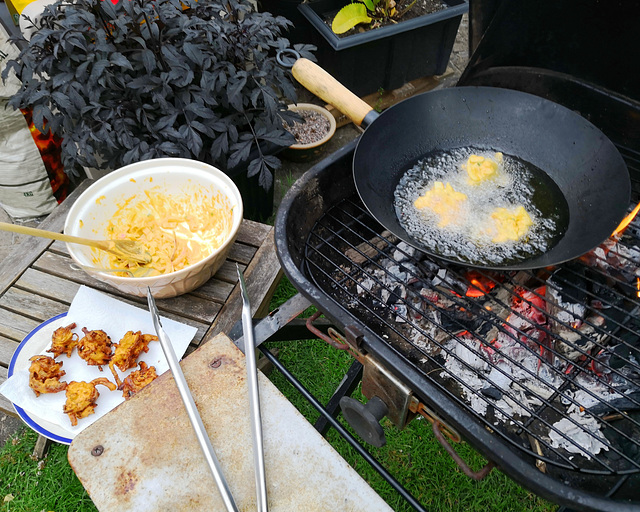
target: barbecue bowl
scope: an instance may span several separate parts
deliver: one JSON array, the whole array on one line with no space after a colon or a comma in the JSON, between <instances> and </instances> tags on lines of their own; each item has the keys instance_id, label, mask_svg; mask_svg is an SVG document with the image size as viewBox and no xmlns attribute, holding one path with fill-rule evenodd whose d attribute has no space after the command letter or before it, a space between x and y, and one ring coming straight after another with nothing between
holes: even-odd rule
<instances>
[{"instance_id":1,"label":"barbecue bowl","mask_svg":"<svg viewBox=\"0 0 640 512\"><path fill-rule=\"evenodd\" d=\"M243 217L243 204L239 191L231 179L218 169L202 162L178 158L159 158L131 164L114 171L95 182L83 192L70 209L63 229L66 234L97 239L110 239L106 231L107 224L124 201L134 196L130 205L144 198L145 190L171 194L193 194L197 191L220 195L216 207L232 209L232 219L230 228L222 245L206 258L181 270L155 276L141 277L124 277L105 270L108 266L106 253L76 244L67 244L68 251L74 262L93 277L127 294L138 296L146 296L148 286L155 298L172 297L186 293L204 284L219 269L235 239Z\"/></svg>"}]
</instances>

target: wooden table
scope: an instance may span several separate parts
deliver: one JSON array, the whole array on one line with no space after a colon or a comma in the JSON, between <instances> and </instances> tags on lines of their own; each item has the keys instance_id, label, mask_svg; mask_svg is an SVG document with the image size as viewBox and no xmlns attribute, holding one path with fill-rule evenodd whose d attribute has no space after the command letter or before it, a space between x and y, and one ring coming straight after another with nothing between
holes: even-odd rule
<instances>
[{"instance_id":1,"label":"wooden table","mask_svg":"<svg viewBox=\"0 0 640 512\"><path fill-rule=\"evenodd\" d=\"M67 311L79 287L85 285L109 294L125 302L146 305L146 299L125 295L87 275L84 271L74 269L64 243L25 236L3 263L0 272L0 384L6 380L9 364L14 351L25 336L42 322L56 315ZM245 274L254 317L264 316L268 311L269 302L282 274L275 250L273 227L255 222L245 220L224 264L210 281L192 293L169 299L158 300L157 304L162 315L196 327L197 335L188 350L187 354L219 333L228 332L241 316L242 301L237 283L236 262ZM40 228L52 231L62 231L67 214L72 204L93 181L86 180L40 224ZM17 414L11 403L0 394L0 410L13 415Z\"/></svg>"}]
</instances>

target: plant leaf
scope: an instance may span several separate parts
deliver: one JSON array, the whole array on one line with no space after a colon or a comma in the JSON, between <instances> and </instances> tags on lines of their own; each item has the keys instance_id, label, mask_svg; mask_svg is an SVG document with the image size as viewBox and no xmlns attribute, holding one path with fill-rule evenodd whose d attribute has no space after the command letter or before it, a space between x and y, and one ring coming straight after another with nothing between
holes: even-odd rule
<instances>
[{"instance_id":1,"label":"plant leaf","mask_svg":"<svg viewBox=\"0 0 640 512\"><path fill-rule=\"evenodd\" d=\"M368 10L373 12L375 10L375 6L379 3L380 0L361 0L366 6Z\"/></svg>"},{"instance_id":2,"label":"plant leaf","mask_svg":"<svg viewBox=\"0 0 640 512\"><path fill-rule=\"evenodd\" d=\"M368 15L366 6L361 3L352 3L342 8L335 16L332 23L332 31L337 34L341 34L346 32L361 23L369 23L373 20Z\"/></svg>"}]
</instances>

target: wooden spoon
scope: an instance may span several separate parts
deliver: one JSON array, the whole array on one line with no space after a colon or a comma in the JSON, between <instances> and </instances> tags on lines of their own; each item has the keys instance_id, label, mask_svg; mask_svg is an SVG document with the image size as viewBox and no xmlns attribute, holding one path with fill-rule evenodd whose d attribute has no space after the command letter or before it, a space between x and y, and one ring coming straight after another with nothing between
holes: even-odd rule
<instances>
[{"instance_id":1,"label":"wooden spoon","mask_svg":"<svg viewBox=\"0 0 640 512\"><path fill-rule=\"evenodd\" d=\"M0 230L1 230L66 242L84 245L97 248L113 254L123 259L131 260L139 263L146 264L151 262L151 255L142 247L137 242L129 240L96 240L79 237L8 223L0 222Z\"/></svg>"}]
</instances>

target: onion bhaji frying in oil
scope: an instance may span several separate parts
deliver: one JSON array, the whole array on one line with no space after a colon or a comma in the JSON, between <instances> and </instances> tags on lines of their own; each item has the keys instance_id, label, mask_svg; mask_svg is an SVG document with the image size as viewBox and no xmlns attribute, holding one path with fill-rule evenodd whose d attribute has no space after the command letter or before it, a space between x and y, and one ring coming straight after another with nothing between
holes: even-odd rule
<instances>
[{"instance_id":1,"label":"onion bhaji frying in oil","mask_svg":"<svg viewBox=\"0 0 640 512\"><path fill-rule=\"evenodd\" d=\"M34 392L36 396L45 393L54 393L65 390L68 386L66 382L60 382L60 378L65 375L65 371L61 369L63 362L57 362L51 357L44 355L37 355L30 358L31 364L29 370L30 374L29 381L29 385Z\"/></svg>"},{"instance_id":2,"label":"onion bhaji frying in oil","mask_svg":"<svg viewBox=\"0 0 640 512\"><path fill-rule=\"evenodd\" d=\"M115 351L109 363L109 366L116 380L119 390L123 386L114 367L118 367L123 372L136 366L139 355L143 352L148 352L148 346L151 341L158 341L157 336L148 334L142 334L141 331L134 332L129 330L117 344L114 344Z\"/></svg>"},{"instance_id":3,"label":"onion bhaji frying in oil","mask_svg":"<svg viewBox=\"0 0 640 512\"><path fill-rule=\"evenodd\" d=\"M112 356L112 343L110 338L103 330L94 330L90 331L83 326L82 330L85 336L79 340L77 347L78 355L91 366L98 366L100 371L102 371L102 366L108 364Z\"/></svg>"},{"instance_id":4,"label":"onion bhaji frying in oil","mask_svg":"<svg viewBox=\"0 0 640 512\"><path fill-rule=\"evenodd\" d=\"M54 358L59 357L62 353L66 353L67 357L71 357L73 349L77 346L79 338L77 334L72 332L72 331L76 326L75 322L65 327L61 327L55 330L52 336L52 345L46 352L52 353Z\"/></svg>"},{"instance_id":5,"label":"onion bhaji frying in oil","mask_svg":"<svg viewBox=\"0 0 640 512\"><path fill-rule=\"evenodd\" d=\"M118 388L123 390L123 397L127 400L137 393L151 382L156 379L157 375L156 370L154 366L148 367L144 361L139 362L139 369L130 373L124 380L123 384Z\"/></svg>"},{"instance_id":6,"label":"onion bhaji frying in oil","mask_svg":"<svg viewBox=\"0 0 640 512\"><path fill-rule=\"evenodd\" d=\"M94 413L97 405L96 402L99 396L96 385L101 384L113 391L117 388L113 383L106 378L102 377L88 382L80 381L82 382L70 381L66 389L66 402L63 409L64 413L68 415L72 426L77 426L77 420L86 417Z\"/></svg>"}]
</instances>

